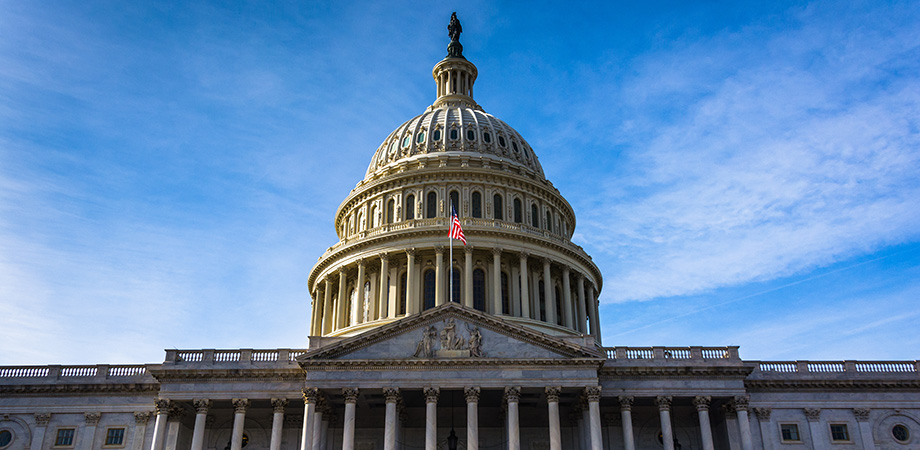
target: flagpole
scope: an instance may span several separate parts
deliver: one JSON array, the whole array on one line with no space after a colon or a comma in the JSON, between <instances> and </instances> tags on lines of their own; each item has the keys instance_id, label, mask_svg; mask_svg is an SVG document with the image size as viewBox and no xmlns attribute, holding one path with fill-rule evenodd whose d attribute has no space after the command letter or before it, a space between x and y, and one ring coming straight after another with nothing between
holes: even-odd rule
<instances>
[{"instance_id":1,"label":"flagpole","mask_svg":"<svg viewBox=\"0 0 920 450\"><path fill-rule=\"evenodd\" d=\"M453 224L453 218L454 208L451 212L451 217L449 223L449 231L448 235L449 243L449 262L448 260L449 268L449 286L448 301L453 301L453 288L452 265L452 244L453 238L451 237L450 230Z\"/></svg>"}]
</instances>

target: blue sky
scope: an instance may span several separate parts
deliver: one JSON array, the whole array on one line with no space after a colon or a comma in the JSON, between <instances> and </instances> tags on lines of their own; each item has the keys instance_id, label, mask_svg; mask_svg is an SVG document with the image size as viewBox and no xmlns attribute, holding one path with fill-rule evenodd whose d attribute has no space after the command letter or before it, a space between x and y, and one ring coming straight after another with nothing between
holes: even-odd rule
<instances>
[{"instance_id":1,"label":"blue sky","mask_svg":"<svg viewBox=\"0 0 920 450\"><path fill-rule=\"evenodd\" d=\"M463 24L464 54L480 68L475 97L485 110L513 125L535 149L548 176L575 208L578 222L574 240L586 249L604 273L602 316L605 345L739 345L745 359L918 359L917 301L920 291L920 59L920 3L679 2L661 3L406 2L402 3L290 2L0 2L0 343L0 364L160 362L165 348L297 348L305 346L309 311L306 277L317 257L336 240L332 225L335 208L361 178L376 147L392 130L435 100L431 68L446 53L448 17L456 9Z\"/></svg>"}]
</instances>

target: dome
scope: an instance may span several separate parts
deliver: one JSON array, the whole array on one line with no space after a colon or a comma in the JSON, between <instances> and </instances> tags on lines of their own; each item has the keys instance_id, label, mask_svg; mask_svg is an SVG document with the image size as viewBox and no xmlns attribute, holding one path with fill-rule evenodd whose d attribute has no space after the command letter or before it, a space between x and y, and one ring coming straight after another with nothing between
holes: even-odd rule
<instances>
[{"instance_id":1,"label":"dome","mask_svg":"<svg viewBox=\"0 0 920 450\"><path fill-rule=\"evenodd\" d=\"M519 165L534 177L540 179L544 178L542 167L531 147L518 132L501 120L481 110L463 105L443 105L439 107L434 107L402 124L383 141L372 157L365 179L370 179L387 167L415 158L436 157L444 154L459 153L478 158L490 158Z\"/></svg>"}]
</instances>

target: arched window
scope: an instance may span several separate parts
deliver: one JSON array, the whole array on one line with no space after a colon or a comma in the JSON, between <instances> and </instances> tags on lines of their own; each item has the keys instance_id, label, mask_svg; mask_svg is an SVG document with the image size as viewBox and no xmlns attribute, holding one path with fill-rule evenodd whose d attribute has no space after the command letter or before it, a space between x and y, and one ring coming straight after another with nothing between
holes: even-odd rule
<instances>
[{"instance_id":1,"label":"arched window","mask_svg":"<svg viewBox=\"0 0 920 450\"><path fill-rule=\"evenodd\" d=\"M558 285L555 289L555 294L556 316L556 321L558 325L562 325L564 320L563 313L563 302L560 291Z\"/></svg>"},{"instance_id":2,"label":"arched window","mask_svg":"<svg viewBox=\"0 0 920 450\"><path fill-rule=\"evenodd\" d=\"M502 314L506 315L510 314L510 298L509 291L508 274L505 272L501 272L501 284L502 306Z\"/></svg>"},{"instance_id":3,"label":"arched window","mask_svg":"<svg viewBox=\"0 0 920 450\"><path fill-rule=\"evenodd\" d=\"M400 294L399 304L399 308L398 315L406 314L407 298L407 274L405 273L401 275L400 284L400 289L399 296Z\"/></svg>"},{"instance_id":4,"label":"arched window","mask_svg":"<svg viewBox=\"0 0 920 450\"><path fill-rule=\"evenodd\" d=\"M471 213L472 217L477 218L482 218L482 198L480 192L474 191L471 195Z\"/></svg>"},{"instance_id":5,"label":"arched window","mask_svg":"<svg viewBox=\"0 0 920 450\"><path fill-rule=\"evenodd\" d=\"M435 307L436 280L435 271L430 269L425 271L424 276L424 283L423 296L424 304L423 311Z\"/></svg>"},{"instance_id":6,"label":"arched window","mask_svg":"<svg viewBox=\"0 0 920 450\"><path fill-rule=\"evenodd\" d=\"M460 303L461 301L461 272L458 267L454 267L452 272L453 284L452 294L451 299L453 302Z\"/></svg>"},{"instance_id":7,"label":"arched window","mask_svg":"<svg viewBox=\"0 0 920 450\"><path fill-rule=\"evenodd\" d=\"M545 290L544 281L540 280L538 284L538 293L540 316L540 320L546 322L546 305Z\"/></svg>"},{"instance_id":8,"label":"arched window","mask_svg":"<svg viewBox=\"0 0 920 450\"><path fill-rule=\"evenodd\" d=\"M427 194L426 207L427 212L426 213L426 218L435 218L437 213L437 196L436 192L432 191Z\"/></svg>"},{"instance_id":9,"label":"arched window","mask_svg":"<svg viewBox=\"0 0 920 450\"><path fill-rule=\"evenodd\" d=\"M536 204L532 204L531 210L531 214L532 226L536 228L539 228L539 218L538 207Z\"/></svg>"},{"instance_id":10,"label":"arched window","mask_svg":"<svg viewBox=\"0 0 920 450\"><path fill-rule=\"evenodd\" d=\"M375 228L380 225L378 224L377 211L377 206L376 204L371 206L370 213L370 224L371 228Z\"/></svg>"},{"instance_id":11,"label":"arched window","mask_svg":"<svg viewBox=\"0 0 920 450\"><path fill-rule=\"evenodd\" d=\"M386 223L390 224L394 222L395 210L395 199L390 199L387 204L386 217Z\"/></svg>"},{"instance_id":12,"label":"arched window","mask_svg":"<svg viewBox=\"0 0 920 450\"><path fill-rule=\"evenodd\" d=\"M363 231L365 228L364 213L359 211L358 215L357 224L357 231Z\"/></svg>"},{"instance_id":13,"label":"arched window","mask_svg":"<svg viewBox=\"0 0 920 450\"><path fill-rule=\"evenodd\" d=\"M360 313L361 317L363 317L362 322L366 322L369 320L371 313L369 309L371 293L371 285L369 281L367 281L364 286L363 295L363 302L362 300L363 309Z\"/></svg>"},{"instance_id":14,"label":"arched window","mask_svg":"<svg viewBox=\"0 0 920 450\"><path fill-rule=\"evenodd\" d=\"M356 303L356 293L355 289L350 289L347 298L344 310L345 310L345 327L347 327L354 323L355 313L353 309Z\"/></svg>"},{"instance_id":15,"label":"arched window","mask_svg":"<svg viewBox=\"0 0 920 450\"><path fill-rule=\"evenodd\" d=\"M406 198L405 205L405 214L406 220L415 220L415 199L414 195L409 194Z\"/></svg>"},{"instance_id":16,"label":"arched window","mask_svg":"<svg viewBox=\"0 0 920 450\"><path fill-rule=\"evenodd\" d=\"M480 311L485 311L485 272L481 269L475 269L473 272L473 304L474 308Z\"/></svg>"},{"instance_id":17,"label":"arched window","mask_svg":"<svg viewBox=\"0 0 920 450\"><path fill-rule=\"evenodd\" d=\"M552 214L548 209L546 212L546 217L545 226L548 231L552 232L552 227L553 229L552 222Z\"/></svg>"},{"instance_id":18,"label":"arched window","mask_svg":"<svg viewBox=\"0 0 920 450\"><path fill-rule=\"evenodd\" d=\"M503 220L503 211L502 196L499 194L495 194L493 197L493 218L496 220Z\"/></svg>"},{"instance_id":19,"label":"arched window","mask_svg":"<svg viewBox=\"0 0 920 450\"><path fill-rule=\"evenodd\" d=\"M460 213L459 196L458 192L454 190L450 192L449 197L450 201L449 209L447 212L447 216L450 217L452 213L451 208L457 209L458 216Z\"/></svg>"},{"instance_id":20,"label":"arched window","mask_svg":"<svg viewBox=\"0 0 920 450\"><path fill-rule=\"evenodd\" d=\"M520 198L515 198L513 202L514 218L514 223L522 223L523 219L522 218L522 204Z\"/></svg>"}]
</instances>

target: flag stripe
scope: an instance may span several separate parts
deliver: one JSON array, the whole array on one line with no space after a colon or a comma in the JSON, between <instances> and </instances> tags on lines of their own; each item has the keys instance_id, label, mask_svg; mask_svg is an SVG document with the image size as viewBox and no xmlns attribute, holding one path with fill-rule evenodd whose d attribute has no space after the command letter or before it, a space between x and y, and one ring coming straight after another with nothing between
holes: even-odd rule
<instances>
[{"instance_id":1,"label":"flag stripe","mask_svg":"<svg viewBox=\"0 0 920 450\"><path fill-rule=\"evenodd\" d=\"M452 215L451 222L449 230L449 238L454 239L458 239L462 241L465 246L467 243L458 217L455 208L452 208Z\"/></svg>"}]
</instances>

